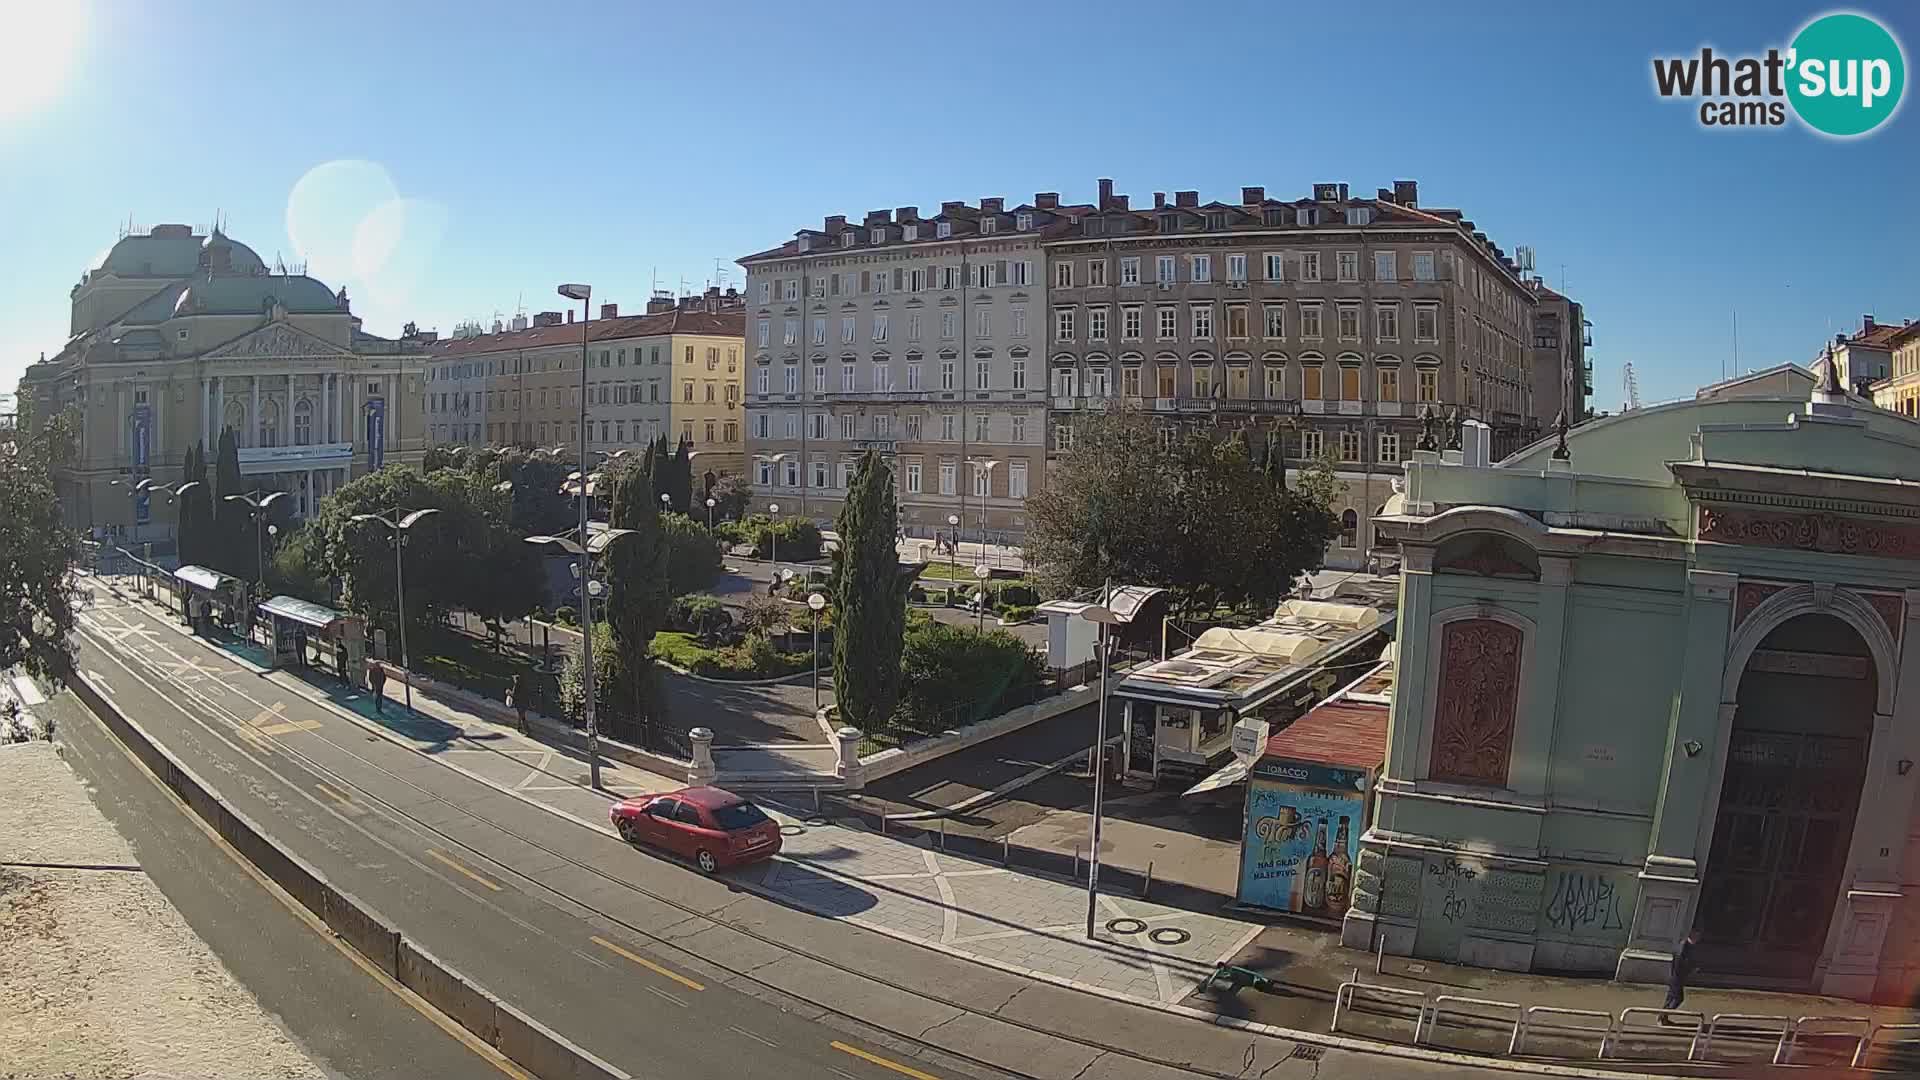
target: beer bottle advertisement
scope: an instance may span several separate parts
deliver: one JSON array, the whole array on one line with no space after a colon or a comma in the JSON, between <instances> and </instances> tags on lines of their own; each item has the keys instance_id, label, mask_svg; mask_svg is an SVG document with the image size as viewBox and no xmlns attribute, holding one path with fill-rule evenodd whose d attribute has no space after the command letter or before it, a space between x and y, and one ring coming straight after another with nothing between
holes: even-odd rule
<instances>
[{"instance_id":1,"label":"beer bottle advertisement","mask_svg":"<svg viewBox=\"0 0 1920 1080\"><path fill-rule=\"evenodd\" d=\"M1340 911L1335 911L1333 848L1339 848L1337 826L1343 817L1350 823L1361 820L1364 803L1363 793L1299 787L1255 778L1249 779L1239 887L1240 902L1293 913L1329 917L1343 913L1350 881L1350 861L1344 862Z\"/></svg>"}]
</instances>

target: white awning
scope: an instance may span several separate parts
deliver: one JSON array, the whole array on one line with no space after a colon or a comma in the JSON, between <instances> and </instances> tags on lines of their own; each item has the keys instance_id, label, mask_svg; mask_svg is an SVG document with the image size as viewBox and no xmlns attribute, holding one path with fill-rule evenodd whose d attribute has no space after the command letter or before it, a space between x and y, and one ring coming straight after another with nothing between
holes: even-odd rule
<instances>
[{"instance_id":1,"label":"white awning","mask_svg":"<svg viewBox=\"0 0 1920 1080\"><path fill-rule=\"evenodd\" d=\"M1182 793L1183 796L1191 796L1225 788L1246 778L1253 763L1253 759L1243 759L1237 758L1223 768Z\"/></svg>"}]
</instances>

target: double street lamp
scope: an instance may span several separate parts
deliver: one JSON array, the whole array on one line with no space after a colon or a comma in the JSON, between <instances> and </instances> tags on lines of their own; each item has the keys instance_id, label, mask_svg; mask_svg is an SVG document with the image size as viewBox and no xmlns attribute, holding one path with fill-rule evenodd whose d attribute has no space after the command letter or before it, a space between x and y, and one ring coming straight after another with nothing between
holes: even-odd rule
<instances>
[{"instance_id":1,"label":"double street lamp","mask_svg":"<svg viewBox=\"0 0 1920 1080\"><path fill-rule=\"evenodd\" d=\"M411 681L404 606L404 564L402 556L404 535L418 522L440 513L439 509L429 508L414 510L403 515L397 507L392 517L376 514L359 514L351 516L350 523L376 522L387 527L393 538L396 572L396 605L400 658L406 707L411 714Z\"/></svg>"},{"instance_id":2,"label":"double street lamp","mask_svg":"<svg viewBox=\"0 0 1920 1080\"><path fill-rule=\"evenodd\" d=\"M224 496L225 501L243 503L256 523L256 570L259 583L264 586L264 540L266 520L272 507L287 496L286 492L263 493L257 490L247 494L232 494Z\"/></svg>"},{"instance_id":3,"label":"double street lamp","mask_svg":"<svg viewBox=\"0 0 1920 1080\"><path fill-rule=\"evenodd\" d=\"M1080 614L1081 619L1099 624L1098 649L1100 657L1100 696L1097 714L1097 729L1090 756L1094 777L1088 872L1088 893L1086 934L1089 941L1095 938L1098 874L1107 727L1109 648L1109 629L1122 621L1111 608L1111 585L1103 587L1101 604L1085 607Z\"/></svg>"},{"instance_id":4,"label":"double street lamp","mask_svg":"<svg viewBox=\"0 0 1920 1080\"><path fill-rule=\"evenodd\" d=\"M526 543L556 547L575 557L574 572L579 581L579 603L582 638L582 684L591 788L600 791L600 760L598 752L593 653L592 597L599 584L593 574L593 561L603 557L613 543L633 534L633 530L611 528L589 535L583 518L580 533L587 538L585 546L570 538L559 536L529 536Z\"/></svg>"}]
</instances>

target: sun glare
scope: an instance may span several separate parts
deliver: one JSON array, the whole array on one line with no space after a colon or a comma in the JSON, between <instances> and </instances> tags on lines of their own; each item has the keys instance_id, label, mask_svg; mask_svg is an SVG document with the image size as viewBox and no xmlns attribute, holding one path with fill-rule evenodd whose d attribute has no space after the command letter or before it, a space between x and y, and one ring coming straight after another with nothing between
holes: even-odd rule
<instances>
[{"instance_id":1,"label":"sun glare","mask_svg":"<svg viewBox=\"0 0 1920 1080\"><path fill-rule=\"evenodd\" d=\"M0 0L0 123L29 114L66 89L73 62L85 36L89 18L89 4L84 0Z\"/></svg>"}]
</instances>

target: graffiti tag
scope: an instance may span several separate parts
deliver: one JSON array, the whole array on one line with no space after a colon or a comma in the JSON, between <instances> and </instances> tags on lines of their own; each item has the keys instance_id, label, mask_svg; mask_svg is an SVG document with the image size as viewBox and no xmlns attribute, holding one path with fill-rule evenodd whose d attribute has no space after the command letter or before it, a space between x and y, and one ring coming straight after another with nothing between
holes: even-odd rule
<instances>
[{"instance_id":1,"label":"graffiti tag","mask_svg":"<svg viewBox=\"0 0 1920 1080\"><path fill-rule=\"evenodd\" d=\"M1597 930L1608 931L1624 929L1619 910L1618 895L1614 884L1597 872L1561 872L1545 914L1550 926L1568 932Z\"/></svg>"}]
</instances>

